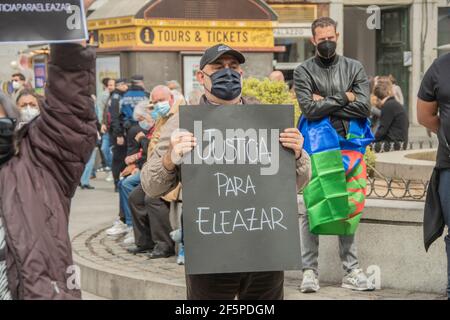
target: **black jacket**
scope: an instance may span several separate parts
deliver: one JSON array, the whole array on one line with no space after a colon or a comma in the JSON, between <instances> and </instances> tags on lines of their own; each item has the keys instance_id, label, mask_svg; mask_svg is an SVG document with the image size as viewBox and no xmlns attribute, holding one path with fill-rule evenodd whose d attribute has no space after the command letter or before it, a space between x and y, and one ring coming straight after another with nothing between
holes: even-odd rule
<instances>
[{"instance_id":1,"label":"black jacket","mask_svg":"<svg viewBox=\"0 0 450 320\"><path fill-rule=\"evenodd\" d=\"M439 189L439 185L440 169L435 168L429 183L425 205L424 216L423 231L424 239L424 243L426 251L428 251L433 242L442 236L445 226L445 222L440 200Z\"/></svg>"},{"instance_id":2,"label":"black jacket","mask_svg":"<svg viewBox=\"0 0 450 320\"><path fill-rule=\"evenodd\" d=\"M125 92L118 90L114 90L111 94L111 98L109 110L110 118L110 127L109 131L114 140L118 137L124 137L123 131L124 133L123 122L120 115L121 101Z\"/></svg>"},{"instance_id":3,"label":"black jacket","mask_svg":"<svg viewBox=\"0 0 450 320\"><path fill-rule=\"evenodd\" d=\"M381 114L379 126L375 135L376 141L399 142L408 142L408 135L409 121L404 107L393 97L390 97L384 104L381 110Z\"/></svg>"},{"instance_id":4,"label":"black jacket","mask_svg":"<svg viewBox=\"0 0 450 320\"><path fill-rule=\"evenodd\" d=\"M149 132L141 128L139 124L136 124L131 126L128 130L127 135L127 156L133 155L138 153L142 150L142 156L136 163L136 164L140 170L145 163L147 158L147 151L150 140L146 137L142 138L139 142L135 140L136 135L141 132L147 135Z\"/></svg>"},{"instance_id":5,"label":"black jacket","mask_svg":"<svg viewBox=\"0 0 450 320\"><path fill-rule=\"evenodd\" d=\"M336 56L335 60L330 66L326 66L318 57L312 57L300 65L294 72L294 78L295 90L303 115L309 120L318 120L329 116L331 121L338 133L344 136L348 133L348 120L353 119L369 118L371 108L369 82L367 76L361 63L355 60L341 56ZM345 93L354 92L357 101L350 103ZM317 94L325 98L320 101L313 101L313 94Z\"/></svg>"}]
</instances>

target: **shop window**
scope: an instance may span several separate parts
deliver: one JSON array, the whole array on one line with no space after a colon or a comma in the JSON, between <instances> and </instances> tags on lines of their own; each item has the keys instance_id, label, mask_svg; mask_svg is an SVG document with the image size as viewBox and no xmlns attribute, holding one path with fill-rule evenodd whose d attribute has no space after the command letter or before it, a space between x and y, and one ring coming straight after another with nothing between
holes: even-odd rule
<instances>
[{"instance_id":1,"label":"shop window","mask_svg":"<svg viewBox=\"0 0 450 320\"><path fill-rule=\"evenodd\" d=\"M286 48L286 52L276 53L275 56L275 60L279 63L300 63L306 60L314 55L315 49L314 45L311 43L309 38L279 38L275 39L275 46L283 46Z\"/></svg>"}]
</instances>

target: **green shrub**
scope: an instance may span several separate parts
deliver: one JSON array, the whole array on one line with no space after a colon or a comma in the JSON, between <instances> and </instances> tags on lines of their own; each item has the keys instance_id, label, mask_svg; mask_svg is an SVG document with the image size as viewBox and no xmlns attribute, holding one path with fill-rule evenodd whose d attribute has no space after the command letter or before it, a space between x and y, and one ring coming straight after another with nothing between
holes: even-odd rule
<instances>
[{"instance_id":1,"label":"green shrub","mask_svg":"<svg viewBox=\"0 0 450 320\"><path fill-rule=\"evenodd\" d=\"M249 78L244 80L243 91L243 97L253 97L259 100L263 104L281 104L294 105L295 111L294 126L296 126L301 113L298 102L292 95L289 91L289 89L285 83L277 81L271 81L266 78L262 80L254 78Z\"/></svg>"}]
</instances>

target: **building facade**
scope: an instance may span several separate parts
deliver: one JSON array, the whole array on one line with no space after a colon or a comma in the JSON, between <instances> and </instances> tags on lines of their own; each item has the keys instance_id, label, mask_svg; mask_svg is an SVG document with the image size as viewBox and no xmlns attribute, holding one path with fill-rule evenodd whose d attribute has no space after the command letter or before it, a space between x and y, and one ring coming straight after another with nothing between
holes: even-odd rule
<instances>
[{"instance_id":1,"label":"building facade","mask_svg":"<svg viewBox=\"0 0 450 320\"><path fill-rule=\"evenodd\" d=\"M290 55L287 60L283 55L290 50L274 55L275 67L279 66L280 70L294 67L306 59L313 48L306 42L309 35L307 29L311 21L302 21L308 6L316 6L317 16L330 16L338 22L338 28L341 35L338 47L338 52L362 62L369 76L393 74L403 91L410 120L413 124L417 122L416 108L417 94L424 73L438 55L448 52L450 45L450 0L336 0L324 1L266 0L275 10L282 5L284 11L289 11L293 19L299 16L305 30L301 35L304 39L303 45L306 49L306 55ZM294 14L300 6L304 6L303 13L299 14ZM280 63L288 60L291 65ZM282 45L287 42L281 42L277 44ZM280 26L284 23L280 19Z\"/></svg>"},{"instance_id":2,"label":"building facade","mask_svg":"<svg viewBox=\"0 0 450 320\"><path fill-rule=\"evenodd\" d=\"M311 23L320 16L329 16L330 7L330 3L325 3L306 1L280 0L267 0L267 2L278 15L278 22L277 26L274 30L275 45L285 48L282 52L278 52L274 54L274 68L283 72L287 80L292 80L293 76L293 72L298 65L315 54L315 49L310 40L312 34L311 29Z\"/></svg>"},{"instance_id":3,"label":"building facade","mask_svg":"<svg viewBox=\"0 0 450 320\"><path fill-rule=\"evenodd\" d=\"M98 43L98 78L105 76L121 76L128 77L136 73L144 74L149 88L164 81L174 79L180 81L186 92L198 86L194 77L202 51L208 46L220 41L244 51L248 59L245 69L247 75L263 78L274 69L283 71L288 81L293 79L293 71L298 65L313 55L315 49L311 42L311 23L318 17L329 16L337 21L340 34L338 53L357 59L362 62L369 76L393 74L403 91L411 123L416 123L416 96L424 73L438 55L450 52L450 0L259 0L197 0L130 0L126 1L98 0L95 10L89 17L89 26L92 41Z\"/></svg>"},{"instance_id":4,"label":"building facade","mask_svg":"<svg viewBox=\"0 0 450 320\"><path fill-rule=\"evenodd\" d=\"M273 54L282 49L275 46L273 29L276 25L277 15L263 0L200 0L196 1L184 0L131 0L125 1L103 0L89 17L90 42L98 45L97 77L99 81L105 76L116 76L129 77L135 74L142 74L145 78L145 84L149 88L169 80L179 80L186 94L199 86L195 79L195 74L198 68L201 55L206 48L218 43L223 43L245 52L247 59L244 69L247 74L258 77L267 76L273 69Z\"/></svg>"}]
</instances>

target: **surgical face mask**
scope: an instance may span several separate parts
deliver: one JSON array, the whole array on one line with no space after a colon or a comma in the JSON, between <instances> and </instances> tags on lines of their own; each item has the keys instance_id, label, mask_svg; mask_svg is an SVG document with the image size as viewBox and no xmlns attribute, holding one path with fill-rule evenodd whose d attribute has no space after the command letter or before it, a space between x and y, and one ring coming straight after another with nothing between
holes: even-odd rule
<instances>
[{"instance_id":1,"label":"surgical face mask","mask_svg":"<svg viewBox=\"0 0 450 320\"><path fill-rule=\"evenodd\" d=\"M146 120L142 120L144 121L139 121L139 125L143 130L148 131L153 127L153 123L150 123Z\"/></svg>"},{"instance_id":2,"label":"surgical face mask","mask_svg":"<svg viewBox=\"0 0 450 320\"><path fill-rule=\"evenodd\" d=\"M317 46L317 50L320 56L326 59L329 59L333 57L336 53L337 43L334 41L333 41L328 40L320 42Z\"/></svg>"},{"instance_id":3,"label":"surgical face mask","mask_svg":"<svg viewBox=\"0 0 450 320\"><path fill-rule=\"evenodd\" d=\"M30 105L26 105L26 106L20 109L20 121L26 123L30 122L40 114L40 110L36 107L34 107Z\"/></svg>"},{"instance_id":4,"label":"surgical face mask","mask_svg":"<svg viewBox=\"0 0 450 320\"><path fill-rule=\"evenodd\" d=\"M12 86L14 90L18 90L21 86L21 84L17 81L13 81L12 84Z\"/></svg>"},{"instance_id":5,"label":"surgical face mask","mask_svg":"<svg viewBox=\"0 0 450 320\"><path fill-rule=\"evenodd\" d=\"M154 105L154 109L151 114L152 118L155 120L159 119L161 117L165 117L169 112L171 107L168 101L163 101L165 102L158 102L158 103Z\"/></svg>"},{"instance_id":6,"label":"surgical face mask","mask_svg":"<svg viewBox=\"0 0 450 320\"><path fill-rule=\"evenodd\" d=\"M11 119L6 117L4 118L0 118L0 165L2 165L12 158L14 154L14 149L13 138L15 126L15 122Z\"/></svg>"},{"instance_id":7,"label":"surgical face mask","mask_svg":"<svg viewBox=\"0 0 450 320\"><path fill-rule=\"evenodd\" d=\"M209 91L213 95L218 98L222 100L229 101L233 100L240 96L242 92L241 74L229 68L225 68L216 72L211 75L204 73L206 75L211 79L212 85L211 90L205 89Z\"/></svg>"}]
</instances>

